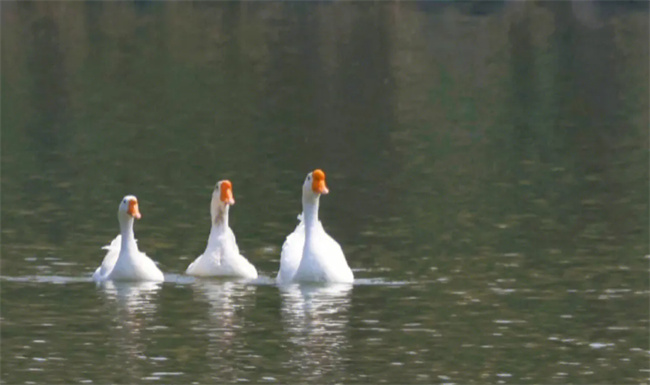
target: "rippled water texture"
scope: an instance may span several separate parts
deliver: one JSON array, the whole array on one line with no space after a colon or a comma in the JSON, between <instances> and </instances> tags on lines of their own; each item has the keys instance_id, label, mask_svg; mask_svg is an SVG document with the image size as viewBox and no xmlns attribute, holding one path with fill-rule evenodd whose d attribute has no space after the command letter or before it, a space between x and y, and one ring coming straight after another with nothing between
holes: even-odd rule
<instances>
[{"instance_id":1,"label":"rippled water texture","mask_svg":"<svg viewBox=\"0 0 650 385\"><path fill-rule=\"evenodd\" d=\"M648 72L648 7L646 2L236 2L21 2L2 2L2 149L1 342L1 383L348 383L544 383L649 383ZM357 279L353 285L275 286L281 243L296 224L303 177L317 166L325 170L330 194L322 198L320 216L327 231L340 242ZM181 273L204 248L209 230L209 200L215 181L226 178L233 182L236 203L229 215L242 252L256 265L262 277L252 282L190 278ZM137 194L143 218L134 226L140 248L159 262L167 280L162 284L93 283L89 278L104 256L101 248L117 235L116 210L122 195Z\"/></svg>"}]
</instances>

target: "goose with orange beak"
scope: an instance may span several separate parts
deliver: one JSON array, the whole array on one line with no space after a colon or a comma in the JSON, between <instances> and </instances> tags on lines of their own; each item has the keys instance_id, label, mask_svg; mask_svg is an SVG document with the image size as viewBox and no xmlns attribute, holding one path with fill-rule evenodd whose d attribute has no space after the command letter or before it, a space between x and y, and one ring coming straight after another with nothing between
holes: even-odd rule
<instances>
[{"instance_id":1,"label":"goose with orange beak","mask_svg":"<svg viewBox=\"0 0 650 385\"><path fill-rule=\"evenodd\" d=\"M133 227L135 219L141 219L137 197L131 195L127 195L121 200L118 210L118 220L120 228L120 233L109 245L102 248L108 250L100 267L97 268L93 275L94 281L106 281L110 280L119 281L155 281L160 282L164 281L164 275L153 260L144 253L139 251L134 234Z\"/></svg>"},{"instance_id":2,"label":"goose with orange beak","mask_svg":"<svg viewBox=\"0 0 650 385\"><path fill-rule=\"evenodd\" d=\"M329 192L325 179L325 173L319 168L308 174L303 184L302 195L302 202L303 212L299 217L300 221L294 232L287 237L282 247L280 267L276 280L281 284L296 282L327 282L352 283L354 279L353 273L348 265L341 247L336 240L327 234L318 218L320 196Z\"/></svg>"},{"instance_id":3,"label":"goose with orange beak","mask_svg":"<svg viewBox=\"0 0 650 385\"><path fill-rule=\"evenodd\" d=\"M217 182L213 191L210 209L211 213L212 224L210 233L205 251L188 266L185 274L196 276L209 276L236 277L250 279L258 278L257 270L245 257L241 255L233 232L229 226L229 209L235 202L233 194L232 183L227 180Z\"/></svg>"}]
</instances>

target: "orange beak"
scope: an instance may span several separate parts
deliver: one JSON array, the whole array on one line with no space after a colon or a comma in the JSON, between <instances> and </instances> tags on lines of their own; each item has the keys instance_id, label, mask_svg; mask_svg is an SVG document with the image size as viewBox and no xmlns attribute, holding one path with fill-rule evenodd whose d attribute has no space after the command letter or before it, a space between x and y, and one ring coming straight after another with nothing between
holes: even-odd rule
<instances>
[{"instance_id":1,"label":"orange beak","mask_svg":"<svg viewBox=\"0 0 650 385\"><path fill-rule=\"evenodd\" d=\"M220 197L221 201L225 203L225 204L234 205L235 203L234 196L233 198L232 186L231 182L227 180L224 180L221 184L221 195Z\"/></svg>"},{"instance_id":2,"label":"orange beak","mask_svg":"<svg viewBox=\"0 0 650 385\"><path fill-rule=\"evenodd\" d=\"M326 185L325 180L325 173L319 169L315 169L312 174L313 181L312 182L312 189L314 193L321 194L328 194L329 191Z\"/></svg>"},{"instance_id":3,"label":"orange beak","mask_svg":"<svg viewBox=\"0 0 650 385\"><path fill-rule=\"evenodd\" d=\"M141 214L139 211L138 203L136 199L129 201L129 205L127 213L137 219L141 219Z\"/></svg>"}]
</instances>

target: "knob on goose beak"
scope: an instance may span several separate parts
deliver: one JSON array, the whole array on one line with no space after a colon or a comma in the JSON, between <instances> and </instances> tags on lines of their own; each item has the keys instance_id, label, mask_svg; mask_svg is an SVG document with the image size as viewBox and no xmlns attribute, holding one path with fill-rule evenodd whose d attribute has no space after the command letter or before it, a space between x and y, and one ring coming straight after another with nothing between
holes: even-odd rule
<instances>
[{"instance_id":1,"label":"knob on goose beak","mask_svg":"<svg viewBox=\"0 0 650 385\"><path fill-rule=\"evenodd\" d=\"M223 203L230 205L234 205L235 203L232 190L232 183L228 180L224 180L221 184L221 189L220 198Z\"/></svg>"},{"instance_id":2,"label":"knob on goose beak","mask_svg":"<svg viewBox=\"0 0 650 385\"><path fill-rule=\"evenodd\" d=\"M312 184L312 192L319 194L328 194L329 190L328 189L325 182L325 173L319 169L315 169L312 174L313 179Z\"/></svg>"},{"instance_id":3,"label":"knob on goose beak","mask_svg":"<svg viewBox=\"0 0 650 385\"><path fill-rule=\"evenodd\" d=\"M139 219L142 217L140 212L139 210L138 201L135 199L129 200L129 204L127 212L128 214L137 219Z\"/></svg>"}]
</instances>

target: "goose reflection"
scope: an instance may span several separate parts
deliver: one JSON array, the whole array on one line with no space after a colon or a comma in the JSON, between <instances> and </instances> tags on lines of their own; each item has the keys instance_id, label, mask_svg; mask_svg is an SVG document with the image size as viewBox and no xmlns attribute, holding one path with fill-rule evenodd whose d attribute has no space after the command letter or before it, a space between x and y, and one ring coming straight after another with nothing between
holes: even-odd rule
<instances>
[{"instance_id":1,"label":"goose reflection","mask_svg":"<svg viewBox=\"0 0 650 385\"><path fill-rule=\"evenodd\" d=\"M253 296L257 287L253 285L248 285L240 281L206 279L198 279L192 283L195 293L209 305L209 314L211 323L210 330L217 330L231 336L242 326L238 319L240 311L253 304Z\"/></svg>"},{"instance_id":2,"label":"goose reflection","mask_svg":"<svg viewBox=\"0 0 650 385\"><path fill-rule=\"evenodd\" d=\"M289 342L294 345L293 352L289 366L294 367L303 380L322 380L328 376L335 375L342 370L344 352L348 346L349 311L351 299L352 285L348 284L308 285L303 284L279 287L282 298L282 316Z\"/></svg>"},{"instance_id":3,"label":"goose reflection","mask_svg":"<svg viewBox=\"0 0 650 385\"><path fill-rule=\"evenodd\" d=\"M252 308L255 304L256 286L239 281L216 279L198 279L192 283L197 300L208 302L208 321L197 324L196 329L205 333L207 337L207 356L210 357L209 363L212 373L219 373L220 381L235 381L245 375L237 365L232 365L233 360L236 360L239 353L247 348L243 333L246 326L246 320L244 314L245 310Z\"/></svg>"},{"instance_id":4,"label":"goose reflection","mask_svg":"<svg viewBox=\"0 0 650 385\"><path fill-rule=\"evenodd\" d=\"M158 305L158 293L162 286L161 282L121 282L107 281L98 284L105 299L105 305L106 313L112 318L109 344L114 345L114 354L107 354L107 360L115 359L115 364L121 368L121 372L127 382L134 383L140 380L146 371L143 365L147 357L145 352L150 341L145 331L155 328L155 317Z\"/></svg>"},{"instance_id":5,"label":"goose reflection","mask_svg":"<svg viewBox=\"0 0 650 385\"><path fill-rule=\"evenodd\" d=\"M162 285L160 282L125 282L107 281L98 285L103 289L104 296L110 301L115 302L118 306L118 313L124 313L123 316L130 317L125 321L137 321L137 319L143 320L152 317L155 313L157 305L155 301L156 295Z\"/></svg>"}]
</instances>

